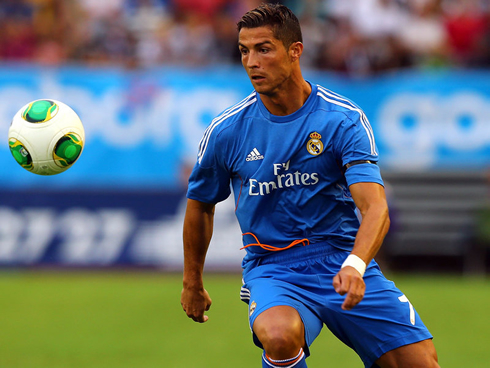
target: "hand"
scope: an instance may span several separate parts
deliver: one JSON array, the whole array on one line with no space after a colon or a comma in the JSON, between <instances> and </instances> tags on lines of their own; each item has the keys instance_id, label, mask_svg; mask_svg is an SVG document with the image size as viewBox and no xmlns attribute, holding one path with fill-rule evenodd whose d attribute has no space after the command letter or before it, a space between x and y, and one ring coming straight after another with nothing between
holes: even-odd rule
<instances>
[{"instance_id":1,"label":"hand","mask_svg":"<svg viewBox=\"0 0 490 368\"><path fill-rule=\"evenodd\" d=\"M363 279L360 273L354 268L350 266L346 266L340 270L333 280L333 285L335 290L338 294L343 295L347 294L344 301L342 305L342 310L350 310L354 307L363 299L365 291L365 284Z\"/></svg>"},{"instance_id":2,"label":"hand","mask_svg":"<svg viewBox=\"0 0 490 368\"><path fill-rule=\"evenodd\" d=\"M181 295L181 304L184 310L188 317L192 319L196 322L203 323L207 321L209 317L206 315L204 315L204 312L209 310L212 303L212 301L208 293L204 288L199 289L183 288Z\"/></svg>"}]
</instances>

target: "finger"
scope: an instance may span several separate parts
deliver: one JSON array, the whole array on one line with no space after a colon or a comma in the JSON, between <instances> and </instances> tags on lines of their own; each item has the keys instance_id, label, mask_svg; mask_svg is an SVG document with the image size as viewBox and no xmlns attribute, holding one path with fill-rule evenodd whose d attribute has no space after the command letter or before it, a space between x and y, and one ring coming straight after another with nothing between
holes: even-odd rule
<instances>
[{"instance_id":1,"label":"finger","mask_svg":"<svg viewBox=\"0 0 490 368\"><path fill-rule=\"evenodd\" d=\"M210 308L212 304L212 300L209 295L208 293L207 296L207 310L209 310L209 308Z\"/></svg>"},{"instance_id":2,"label":"finger","mask_svg":"<svg viewBox=\"0 0 490 368\"><path fill-rule=\"evenodd\" d=\"M333 279L332 286L333 284L334 289L338 294L339 292L341 283L339 275L337 274Z\"/></svg>"},{"instance_id":3,"label":"finger","mask_svg":"<svg viewBox=\"0 0 490 368\"><path fill-rule=\"evenodd\" d=\"M193 321L201 323L205 322L208 320L208 316L204 315L205 310L197 309L191 309L189 306L187 309L185 305L183 305L183 308L188 318L191 318Z\"/></svg>"},{"instance_id":4,"label":"finger","mask_svg":"<svg viewBox=\"0 0 490 368\"><path fill-rule=\"evenodd\" d=\"M353 282L350 288L342 305L342 309L345 310L350 310L353 308L363 300L365 288L364 283L360 284Z\"/></svg>"},{"instance_id":5,"label":"finger","mask_svg":"<svg viewBox=\"0 0 490 368\"><path fill-rule=\"evenodd\" d=\"M342 305L342 309L345 310L351 310L357 303L357 297L352 292L348 292L346 296Z\"/></svg>"},{"instance_id":6,"label":"finger","mask_svg":"<svg viewBox=\"0 0 490 368\"><path fill-rule=\"evenodd\" d=\"M347 295L342 305L342 309L345 310L352 310L353 307L357 304L354 299L354 297L348 294Z\"/></svg>"},{"instance_id":7,"label":"finger","mask_svg":"<svg viewBox=\"0 0 490 368\"><path fill-rule=\"evenodd\" d=\"M333 283L334 289L337 293L341 295L345 295L348 291L349 287L349 284L348 279L345 279L340 276L340 274L337 274L334 278Z\"/></svg>"},{"instance_id":8,"label":"finger","mask_svg":"<svg viewBox=\"0 0 490 368\"><path fill-rule=\"evenodd\" d=\"M209 318L207 315L202 315L198 317L191 317L195 322L202 323L206 322Z\"/></svg>"},{"instance_id":9,"label":"finger","mask_svg":"<svg viewBox=\"0 0 490 368\"><path fill-rule=\"evenodd\" d=\"M198 322L202 321L203 317L204 314L197 311L186 311L187 316L193 320L197 322Z\"/></svg>"}]
</instances>

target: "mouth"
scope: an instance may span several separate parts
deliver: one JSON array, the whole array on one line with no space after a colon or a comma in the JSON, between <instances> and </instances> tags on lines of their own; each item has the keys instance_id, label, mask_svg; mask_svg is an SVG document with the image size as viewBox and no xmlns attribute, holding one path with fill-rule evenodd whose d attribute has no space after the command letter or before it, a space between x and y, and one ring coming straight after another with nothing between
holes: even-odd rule
<instances>
[{"instance_id":1,"label":"mouth","mask_svg":"<svg viewBox=\"0 0 490 368\"><path fill-rule=\"evenodd\" d=\"M259 82L265 80L265 77L260 75L251 75L251 80L255 82Z\"/></svg>"}]
</instances>

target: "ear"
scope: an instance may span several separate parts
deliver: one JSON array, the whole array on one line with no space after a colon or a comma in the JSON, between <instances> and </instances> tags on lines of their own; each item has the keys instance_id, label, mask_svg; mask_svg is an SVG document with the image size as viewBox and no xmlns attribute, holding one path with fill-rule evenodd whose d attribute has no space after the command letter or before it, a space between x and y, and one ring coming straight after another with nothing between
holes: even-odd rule
<instances>
[{"instance_id":1,"label":"ear","mask_svg":"<svg viewBox=\"0 0 490 368\"><path fill-rule=\"evenodd\" d=\"M301 42L296 42L292 44L291 44L289 48L289 54L292 62L299 60L300 57L303 51L304 46L303 45Z\"/></svg>"}]
</instances>

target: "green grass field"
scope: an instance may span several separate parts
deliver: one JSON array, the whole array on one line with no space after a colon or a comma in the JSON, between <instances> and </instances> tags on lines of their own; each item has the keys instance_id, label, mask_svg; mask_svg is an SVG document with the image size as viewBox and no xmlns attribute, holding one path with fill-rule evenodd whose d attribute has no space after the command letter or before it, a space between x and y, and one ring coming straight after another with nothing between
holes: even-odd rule
<instances>
[{"instance_id":1,"label":"green grass field","mask_svg":"<svg viewBox=\"0 0 490 368\"><path fill-rule=\"evenodd\" d=\"M206 286L213 300L209 322L199 325L186 318L180 307L181 275L158 273L132 272L19 272L5 271L0 273L0 368L151 368L155 367L176 368L239 368L260 367L260 350L253 346L247 322L247 308L238 298L241 279L239 274L211 275L206 276ZM410 299L435 337L434 342L438 350L441 366L445 368L487 368L490 364L490 280L450 276L390 275ZM326 328L312 347L312 356L307 360L309 367L363 367L362 363L354 353L333 338Z\"/></svg>"}]
</instances>

